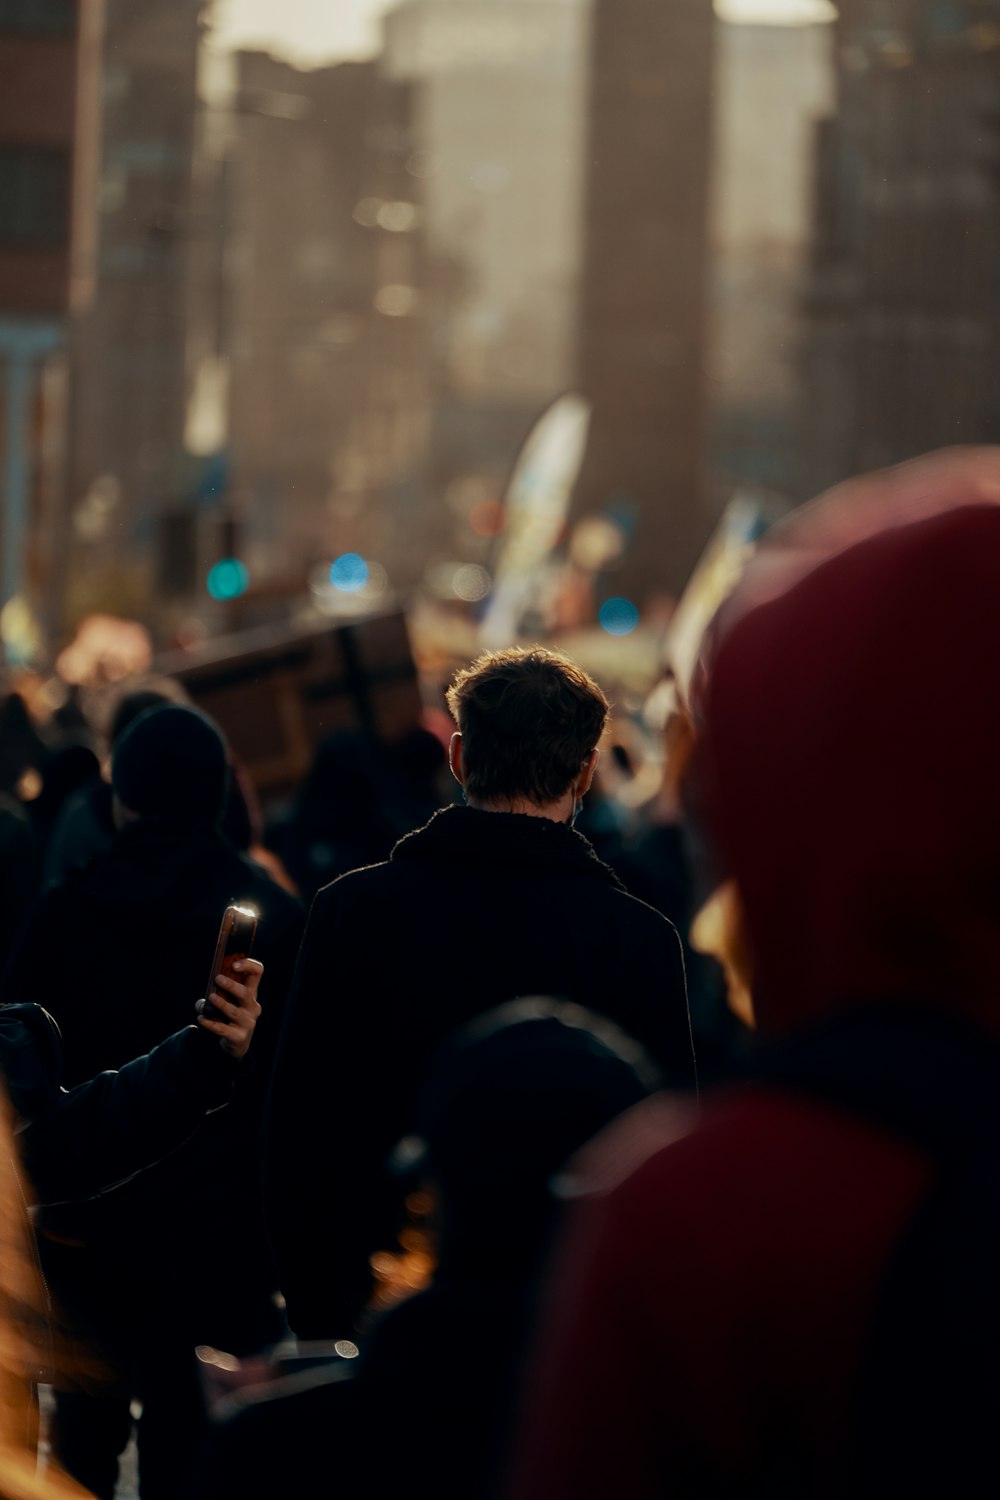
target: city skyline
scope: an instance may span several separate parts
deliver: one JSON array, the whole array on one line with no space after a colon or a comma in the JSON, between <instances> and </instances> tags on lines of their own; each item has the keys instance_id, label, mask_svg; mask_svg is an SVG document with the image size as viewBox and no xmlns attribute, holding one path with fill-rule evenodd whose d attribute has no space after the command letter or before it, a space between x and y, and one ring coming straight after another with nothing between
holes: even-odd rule
<instances>
[{"instance_id":1,"label":"city skyline","mask_svg":"<svg viewBox=\"0 0 1000 1500\"><path fill-rule=\"evenodd\" d=\"M249 48L266 49L300 66L317 66L342 59L370 57L380 49L382 17L400 0L285 0L277 15L272 0L216 0L213 18L214 41L224 49ZM830 0L714 0L717 13L726 21L789 24L831 20L835 12Z\"/></svg>"}]
</instances>

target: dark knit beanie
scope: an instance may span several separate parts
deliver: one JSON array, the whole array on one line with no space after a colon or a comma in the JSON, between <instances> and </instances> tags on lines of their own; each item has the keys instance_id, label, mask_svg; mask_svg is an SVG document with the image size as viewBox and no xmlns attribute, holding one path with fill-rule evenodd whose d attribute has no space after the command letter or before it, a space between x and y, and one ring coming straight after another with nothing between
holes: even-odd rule
<instances>
[{"instance_id":1,"label":"dark knit beanie","mask_svg":"<svg viewBox=\"0 0 1000 1500\"><path fill-rule=\"evenodd\" d=\"M227 747L221 733L212 720L198 710L186 706L166 704L149 708L133 721L115 746L112 767L112 786L118 799L131 813L178 827L212 827L220 820L227 794L229 773Z\"/></svg>"}]
</instances>

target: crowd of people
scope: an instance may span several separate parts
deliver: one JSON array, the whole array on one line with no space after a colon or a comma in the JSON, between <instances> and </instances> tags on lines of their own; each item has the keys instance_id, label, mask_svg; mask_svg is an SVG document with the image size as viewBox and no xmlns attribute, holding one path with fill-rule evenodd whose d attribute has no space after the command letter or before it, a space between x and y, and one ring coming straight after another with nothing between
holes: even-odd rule
<instances>
[{"instance_id":1,"label":"crowd of people","mask_svg":"<svg viewBox=\"0 0 1000 1500\"><path fill-rule=\"evenodd\" d=\"M629 759L609 738L610 704L596 681L563 654L536 646L489 653L457 673L446 694L454 730L447 742L424 729L392 747L341 734L320 747L312 773L283 816L265 821L219 727L168 683L132 685L99 738L85 723L39 726L12 694L2 709L0 1062L9 1097L0 1185L8 1200L0 1282L0 1490L12 1496L86 1493L111 1500L134 1431L142 1500L265 1496L320 1483L379 1498L415 1492L473 1500L995 1493L1000 1185L994 1154L1000 1100L997 993L1000 911L1000 711L984 671L996 633L1000 521L991 469L928 464L900 472L893 488L824 502L769 537L708 629L695 677L674 697L661 785L626 817L615 798ZM222 910L235 902L257 912L254 955L205 984ZM712 897L718 964L691 947L693 916ZM39 1384L52 1387L46 1471L34 1472ZM18 797L29 767L41 778L30 803ZM745 1021L724 1008L724 973Z\"/></svg>"}]
</instances>

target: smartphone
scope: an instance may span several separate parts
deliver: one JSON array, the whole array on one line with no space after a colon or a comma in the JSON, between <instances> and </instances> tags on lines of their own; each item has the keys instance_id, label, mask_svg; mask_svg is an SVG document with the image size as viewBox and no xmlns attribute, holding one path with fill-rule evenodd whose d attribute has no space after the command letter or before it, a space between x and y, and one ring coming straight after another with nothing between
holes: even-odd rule
<instances>
[{"instance_id":1,"label":"smartphone","mask_svg":"<svg viewBox=\"0 0 1000 1500\"><path fill-rule=\"evenodd\" d=\"M230 905L224 912L209 978L204 994L205 1002L202 1013L207 1018L227 1023L227 1019L212 1005L208 997L216 987L216 975L232 976L233 965L238 959L250 957L257 926L257 914L249 907Z\"/></svg>"}]
</instances>

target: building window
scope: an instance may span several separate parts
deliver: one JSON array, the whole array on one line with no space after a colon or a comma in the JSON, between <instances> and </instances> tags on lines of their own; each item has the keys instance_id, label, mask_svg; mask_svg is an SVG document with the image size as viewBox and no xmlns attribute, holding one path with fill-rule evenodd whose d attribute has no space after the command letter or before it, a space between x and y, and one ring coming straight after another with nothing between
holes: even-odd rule
<instances>
[{"instance_id":1,"label":"building window","mask_svg":"<svg viewBox=\"0 0 1000 1500\"><path fill-rule=\"evenodd\" d=\"M42 34L73 34L76 23L76 9L75 0L0 0L0 31Z\"/></svg>"},{"instance_id":2,"label":"building window","mask_svg":"<svg viewBox=\"0 0 1000 1500\"><path fill-rule=\"evenodd\" d=\"M68 242L69 234L70 157L67 150L0 147L0 244L19 246L60 246Z\"/></svg>"}]
</instances>

